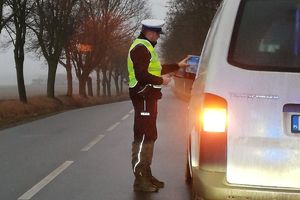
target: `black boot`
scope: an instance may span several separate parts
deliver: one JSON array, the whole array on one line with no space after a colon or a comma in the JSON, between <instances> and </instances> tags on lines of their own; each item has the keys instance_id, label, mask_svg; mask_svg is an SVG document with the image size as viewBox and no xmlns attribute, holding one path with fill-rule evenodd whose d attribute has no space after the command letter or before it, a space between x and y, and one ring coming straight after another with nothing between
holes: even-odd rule
<instances>
[{"instance_id":1,"label":"black boot","mask_svg":"<svg viewBox=\"0 0 300 200\"><path fill-rule=\"evenodd\" d=\"M135 177L134 186L133 184L134 191L149 192L158 192L158 187L153 184L151 180L151 177L148 176L147 171L148 161L146 160L147 156L147 148L144 147L148 145L146 145L142 143L133 142L132 145L132 166Z\"/></svg>"},{"instance_id":2,"label":"black boot","mask_svg":"<svg viewBox=\"0 0 300 200\"><path fill-rule=\"evenodd\" d=\"M147 169L147 176L151 177L151 181L156 187L160 188L164 188L164 182L161 181L156 178L152 175L151 166L150 168L152 161L153 154L154 148L154 142L151 142L149 143L144 147L147 148L147 164L148 162Z\"/></svg>"},{"instance_id":3,"label":"black boot","mask_svg":"<svg viewBox=\"0 0 300 200\"><path fill-rule=\"evenodd\" d=\"M149 177L142 175L135 175L134 187L134 191L149 192L158 192L158 187L153 184L152 183L150 179L149 178Z\"/></svg>"},{"instance_id":4,"label":"black boot","mask_svg":"<svg viewBox=\"0 0 300 200\"><path fill-rule=\"evenodd\" d=\"M153 176L151 176L151 180L152 184L153 184L157 187L160 188L164 188L164 182L159 180Z\"/></svg>"}]
</instances>

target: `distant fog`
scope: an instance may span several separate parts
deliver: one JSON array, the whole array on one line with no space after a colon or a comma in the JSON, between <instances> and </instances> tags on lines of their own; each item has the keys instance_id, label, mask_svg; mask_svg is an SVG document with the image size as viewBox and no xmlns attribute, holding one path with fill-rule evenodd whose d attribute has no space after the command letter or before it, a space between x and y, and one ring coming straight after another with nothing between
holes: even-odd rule
<instances>
[{"instance_id":1,"label":"distant fog","mask_svg":"<svg viewBox=\"0 0 300 200\"><path fill-rule=\"evenodd\" d=\"M13 53L13 49L9 48L6 52L2 48L0 51L0 67L1 71L0 76L0 86L7 85L16 85L16 73L14 59ZM43 76L47 75L47 66L45 62L36 60L32 55L28 54L26 54L24 65L24 74L25 84L31 84L32 79L41 78L39 77ZM65 69L61 66L59 66L58 69L57 73L65 73Z\"/></svg>"}]
</instances>

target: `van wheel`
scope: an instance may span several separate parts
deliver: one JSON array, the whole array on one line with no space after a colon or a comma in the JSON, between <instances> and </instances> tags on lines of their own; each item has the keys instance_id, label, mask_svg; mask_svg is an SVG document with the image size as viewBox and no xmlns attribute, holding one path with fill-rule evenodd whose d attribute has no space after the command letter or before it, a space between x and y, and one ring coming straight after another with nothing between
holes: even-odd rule
<instances>
[{"instance_id":1,"label":"van wheel","mask_svg":"<svg viewBox=\"0 0 300 200\"><path fill-rule=\"evenodd\" d=\"M192 184L192 176L190 162L191 164L191 154L190 156L191 148L191 139L189 135L188 142L188 147L186 155L186 162L185 175L185 179L187 184Z\"/></svg>"},{"instance_id":2,"label":"van wheel","mask_svg":"<svg viewBox=\"0 0 300 200\"><path fill-rule=\"evenodd\" d=\"M192 176L190 170L189 158L189 154L187 153L186 159L186 163L185 176L185 180L187 184L191 184L192 182Z\"/></svg>"},{"instance_id":3,"label":"van wheel","mask_svg":"<svg viewBox=\"0 0 300 200\"><path fill-rule=\"evenodd\" d=\"M192 200L203 200L194 190L193 188L192 191Z\"/></svg>"}]
</instances>

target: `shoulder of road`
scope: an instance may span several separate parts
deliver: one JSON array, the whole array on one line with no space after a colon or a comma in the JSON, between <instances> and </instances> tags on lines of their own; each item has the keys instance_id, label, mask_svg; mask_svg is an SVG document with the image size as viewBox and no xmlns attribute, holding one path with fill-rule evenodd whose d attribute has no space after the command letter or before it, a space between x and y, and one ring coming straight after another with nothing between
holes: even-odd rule
<instances>
[{"instance_id":1,"label":"shoulder of road","mask_svg":"<svg viewBox=\"0 0 300 200\"><path fill-rule=\"evenodd\" d=\"M28 98L28 103L23 103L18 100L0 100L0 130L8 128L46 117L60 113L68 110L98 105L116 102L122 101L129 100L128 94L123 94L123 95L108 97L89 97L85 98L78 96L69 97L64 95L58 96L55 98L50 98L43 96L37 96Z\"/></svg>"}]
</instances>

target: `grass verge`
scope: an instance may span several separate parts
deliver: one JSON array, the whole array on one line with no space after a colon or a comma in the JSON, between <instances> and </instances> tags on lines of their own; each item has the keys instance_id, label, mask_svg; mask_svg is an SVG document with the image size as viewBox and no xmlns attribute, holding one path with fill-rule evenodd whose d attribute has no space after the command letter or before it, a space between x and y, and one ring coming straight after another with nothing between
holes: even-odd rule
<instances>
[{"instance_id":1,"label":"grass verge","mask_svg":"<svg viewBox=\"0 0 300 200\"><path fill-rule=\"evenodd\" d=\"M129 100L128 94L123 94L125 95L110 97L92 97L84 98L77 95L70 97L64 95L58 96L54 99L43 96L37 96L28 98L28 102L26 105L18 100L6 100L0 101L0 130L32 121L38 119L59 113L67 110L86 107L116 102L120 101Z\"/></svg>"}]
</instances>

